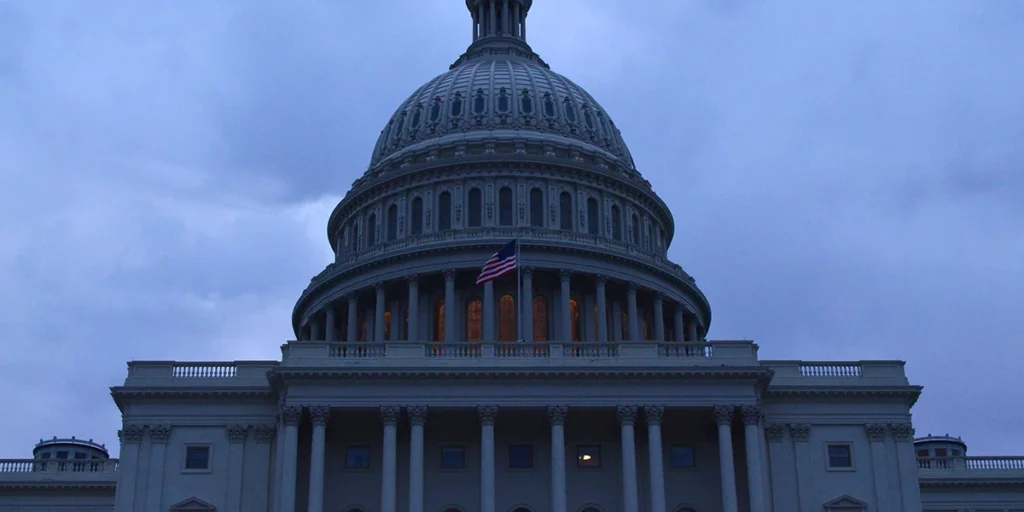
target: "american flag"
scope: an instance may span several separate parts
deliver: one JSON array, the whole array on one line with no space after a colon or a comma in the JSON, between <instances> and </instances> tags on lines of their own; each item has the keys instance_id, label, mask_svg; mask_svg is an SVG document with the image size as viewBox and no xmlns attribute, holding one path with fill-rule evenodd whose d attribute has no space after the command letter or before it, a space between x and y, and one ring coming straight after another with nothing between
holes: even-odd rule
<instances>
[{"instance_id":1,"label":"american flag","mask_svg":"<svg viewBox=\"0 0 1024 512\"><path fill-rule=\"evenodd\" d=\"M517 266L517 240L513 240L488 259L477 279L476 284L482 284L496 279L501 276L516 270Z\"/></svg>"}]
</instances>

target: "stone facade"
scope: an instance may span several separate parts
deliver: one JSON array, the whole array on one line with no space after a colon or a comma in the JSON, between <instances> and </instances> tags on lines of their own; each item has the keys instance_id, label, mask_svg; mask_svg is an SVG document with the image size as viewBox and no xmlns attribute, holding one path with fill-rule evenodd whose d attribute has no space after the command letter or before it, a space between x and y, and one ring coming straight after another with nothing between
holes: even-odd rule
<instances>
[{"instance_id":1,"label":"stone facade","mask_svg":"<svg viewBox=\"0 0 1024 512\"><path fill-rule=\"evenodd\" d=\"M742 512L1024 510L1024 459L972 457L939 450L957 443L925 438L915 450L910 411L922 389L909 383L901 361L830 362L762 361L751 341L707 341L712 309L692 277L666 256L675 231L671 212L640 174L613 120L586 91L550 69L526 43L526 19L532 0L466 0L472 17L472 43L450 70L427 83L405 100L383 129L367 169L329 217L327 235L336 257L300 294L292 318L296 339L282 346L282 360L198 363L132 362L125 383L111 390L123 417L119 460L0 460L0 510L344 512ZM482 263L509 240L518 240L518 272L477 286Z\"/></svg>"}]
</instances>

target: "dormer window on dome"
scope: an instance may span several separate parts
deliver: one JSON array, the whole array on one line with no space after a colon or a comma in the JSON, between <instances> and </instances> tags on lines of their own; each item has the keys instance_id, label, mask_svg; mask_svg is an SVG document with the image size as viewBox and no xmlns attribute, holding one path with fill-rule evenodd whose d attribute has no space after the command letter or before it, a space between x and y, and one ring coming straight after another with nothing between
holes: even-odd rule
<instances>
[{"instance_id":1,"label":"dormer window on dome","mask_svg":"<svg viewBox=\"0 0 1024 512\"><path fill-rule=\"evenodd\" d=\"M520 107L521 113L525 116L532 116L533 112L533 99L530 95L529 89L524 88L521 95L520 100Z\"/></svg>"},{"instance_id":2,"label":"dormer window on dome","mask_svg":"<svg viewBox=\"0 0 1024 512\"><path fill-rule=\"evenodd\" d=\"M429 115L429 119L431 126L432 132L436 125L439 121L441 116L441 108L443 101L440 96L436 96L433 101L430 108Z\"/></svg>"},{"instance_id":3,"label":"dormer window on dome","mask_svg":"<svg viewBox=\"0 0 1024 512\"><path fill-rule=\"evenodd\" d=\"M503 113L507 113L510 109L510 104L509 97L505 88L503 87L499 89L497 100L497 104L496 108L498 112Z\"/></svg>"}]
</instances>

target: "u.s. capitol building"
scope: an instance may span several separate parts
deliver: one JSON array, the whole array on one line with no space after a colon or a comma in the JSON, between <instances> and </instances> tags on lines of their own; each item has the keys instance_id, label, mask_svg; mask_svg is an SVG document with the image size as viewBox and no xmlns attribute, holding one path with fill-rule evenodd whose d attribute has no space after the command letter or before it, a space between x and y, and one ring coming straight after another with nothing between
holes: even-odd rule
<instances>
[{"instance_id":1,"label":"u.s. capitol building","mask_svg":"<svg viewBox=\"0 0 1024 512\"><path fill-rule=\"evenodd\" d=\"M327 234L336 259L311 281L296 303L292 319L297 340L283 344L281 361L185 362L131 362L125 383L110 390L123 415L119 461L108 458L106 447L80 439L51 439L36 446L32 459L0 461L0 511L449 512L817 512L1024 511L1024 457L968 457L964 441L944 435L915 439L910 412L922 389L908 382L902 361L813 362L760 360L755 342L706 340L712 309L692 277L665 256L674 235L673 214L639 172L612 117L584 89L550 69L525 41L530 0L466 0L472 20L472 43L448 70L417 89L385 124L366 171L329 216ZM518 240L516 271L477 285L483 263L510 240Z\"/></svg>"}]
</instances>

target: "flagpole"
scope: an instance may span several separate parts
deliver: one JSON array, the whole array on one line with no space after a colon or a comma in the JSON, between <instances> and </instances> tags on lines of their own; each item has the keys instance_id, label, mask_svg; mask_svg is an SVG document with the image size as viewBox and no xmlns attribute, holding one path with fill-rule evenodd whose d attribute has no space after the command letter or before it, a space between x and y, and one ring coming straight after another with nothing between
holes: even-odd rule
<instances>
[{"instance_id":1,"label":"flagpole","mask_svg":"<svg viewBox=\"0 0 1024 512\"><path fill-rule=\"evenodd\" d=\"M518 237L516 240L516 265L517 287L517 336L517 340L520 341L524 340L522 329L522 313L523 309L522 300L521 273L520 275L521 263L521 256Z\"/></svg>"}]
</instances>

